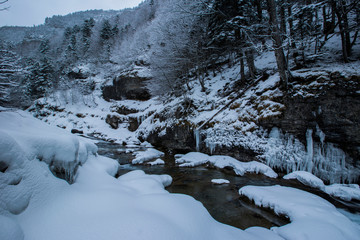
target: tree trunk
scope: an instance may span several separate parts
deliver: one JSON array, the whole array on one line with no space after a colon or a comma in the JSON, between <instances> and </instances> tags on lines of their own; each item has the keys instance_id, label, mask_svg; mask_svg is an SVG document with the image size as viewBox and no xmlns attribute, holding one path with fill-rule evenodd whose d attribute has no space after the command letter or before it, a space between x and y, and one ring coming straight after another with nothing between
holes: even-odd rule
<instances>
[{"instance_id":1,"label":"tree trunk","mask_svg":"<svg viewBox=\"0 0 360 240\"><path fill-rule=\"evenodd\" d=\"M255 3L257 11L258 21L261 22L262 22L263 19L262 12L261 0L256 0Z\"/></svg>"},{"instance_id":2,"label":"tree trunk","mask_svg":"<svg viewBox=\"0 0 360 240\"><path fill-rule=\"evenodd\" d=\"M350 41L350 37L348 35L348 29L347 16L344 10L344 8L343 4L347 4L342 0L337 3L337 1L332 1L332 7L338 19L338 23L340 31L342 46L343 59L345 63L349 63L348 57L351 50L347 48L351 45ZM346 21L345 18L345 14L346 16ZM349 38L349 43L348 41Z\"/></svg>"},{"instance_id":3,"label":"tree trunk","mask_svg":"<svg viewBox=\"0 0 360 240\"><path fill-rule=\"evenodd\" d=\"M253 79L255 79L256 75L256 68L254 62L254 52L252 48L250 49L246 51L245 50L246 60L248 66L250 77Z\"/></svg>"},{"instance_id":4,"label":"tree trunk","mask_svg":"<svg viewBox=\"0 0 360 240\"><path fill-rule=\"evenodd\" d=\"M280 7L280 30L283 35L286 35L287 34L286 23L285 5L285 1L283 0L281 1L280 2L281 6Z\"/></svg>"},{"instance_id":5,"label":"tree trunk","mask_svg":"<svg viewBox=\"0 0 360 240\"><path fill-rule=\"evenodd\" d=\"M271 30L271 34L273 39L273 45L275 50L275 54L278 70L283 88L287 90L289 78L290 78L290 73L288 69L288 66L286 58L283 50L281 34L278 25L276 6L275 0L267 0L268 8L268 12L270 17L269 21Z\"/></svg>"},{"instance_id":6,"label":"tree trunk","mask_svg":"<svg viewBox=\"0 0 360 240\"><path fill-rule=\"evenodd\" d=\"M239 50L240 62L240 71L241 81L245 81L245 72L244 59L244 55L242 50Z\"/></svg>"}]
</instances>

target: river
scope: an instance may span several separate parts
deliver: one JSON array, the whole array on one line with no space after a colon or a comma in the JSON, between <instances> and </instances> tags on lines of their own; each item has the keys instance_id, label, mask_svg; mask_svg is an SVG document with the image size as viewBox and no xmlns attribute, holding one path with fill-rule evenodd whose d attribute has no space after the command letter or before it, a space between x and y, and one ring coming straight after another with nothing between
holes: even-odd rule
<instances>
[{"instance_id":1,"label":"river","mask_svg":"<svg viewBox=\"0 0 360 240\"><path fill-rule=\"evenodd\" d=\"M175 161L172 155L165 155L165 165L157 165L153 166L147 165L135 165L129 164L134 157L129 149L119 144L100 141L97 144L99 154L119 161L120 166L117 176L121 175L133 170L142 170L149 174L169 174L173 179L173 183L165 189L172 193L180 193L190 195L202 203L212 216L216 220L223 223L242 229L254 226L261 226L267 228L275 226L281 226L290 222L285 216L278 216L271 210L258 207L245 198L239 196L238 192L239 188L248 185L266 186L275 185L294 187L319 195L332 203L337 207L345 210L345 213L360 213L360 202L346 202L331 197L319 190L308 187L294 180L285 180L281 178L273 179L263 175L251 174L247 174L243 176L237 176L230 170L221 170L204 167L185 168L181 168L175 165ZM211 179L226 179L230 181L230 184L218 185L211 183ZM138 151L143 149L138 148L133 151Z\"/></svg>"}]
</instances>

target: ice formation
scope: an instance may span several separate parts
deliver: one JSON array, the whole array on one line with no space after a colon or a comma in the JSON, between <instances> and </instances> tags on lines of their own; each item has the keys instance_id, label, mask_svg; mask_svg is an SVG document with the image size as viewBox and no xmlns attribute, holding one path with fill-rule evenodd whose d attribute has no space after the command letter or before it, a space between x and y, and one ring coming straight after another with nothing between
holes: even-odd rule
<instances>
[{"instance_id":1,"label":"ice formation","mask_svg":"<svg viewBox=\"0 0 360 240\"><path fill-rule=\"evenodd\" d=\"M200 150L200 129L196 129L194 130L194 134L196 145L196 151L199 152Z\"/></svg>"},{"instance_id":2,"label":"ice formation","mask_svg":"<svg viewBox=\"0 0 360 240\"><path fill-rule=\"evenodd\" d=\"M204 141L206 146L212 155L216 147L223 148L232 148L241 147L245 149L250 149L259 155L259 160L274 169L278 169L287 173L298 171L306 171L312 173L322 179L331 183L350 183L356 181L360 175L360 171L345 163L348 157L335 143L325 142L326 136L317 125L316 130L308 129L305 135L306 143L305 145L292 135L287 133L283 134L281 130L275 127L268 133L264 130L258 127L251 131L246 130L253 124L241 123L238 127L247 131L236 130L225 125L218 124L213 128L200 131L204 137ZM321 140L319 142L314 141L314 133Z\"/></svg>"},{"instance_id":3,"label":"ice formation","mask_svg":"<svg viewBox=\"0 0 360 240\"><path fill-rule=\"evenodd\" d=\"M310 128L306 133L306 150L302 143L289 134L283 134L278 128L273 128L269 135L269 139L263 155L268 165L273 168L279 168L286 171L288 173L295 171L307 171L331 183L336 183L353 182L358 178L360 174L357 170L347 166L346 159L348 156L339 148L335 144L322 142L318 143L313 141L313 132ZM322 141L325 139L325 135L318 129L317 133L319 134Z\"/></svg>"}]
</instances>

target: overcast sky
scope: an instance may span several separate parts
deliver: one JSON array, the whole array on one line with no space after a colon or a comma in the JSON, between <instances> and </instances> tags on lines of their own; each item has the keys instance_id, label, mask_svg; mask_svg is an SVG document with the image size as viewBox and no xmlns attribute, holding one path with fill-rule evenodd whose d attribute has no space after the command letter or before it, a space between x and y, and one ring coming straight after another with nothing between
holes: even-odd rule
<instances>
[{"instance_id":1,"label":"overcast sky","mask_svg":"<svg viewBox=\"0 0 360 240\"><path fill-rule=\"evenodd\" d=\"M137 6L143 0L9 0L8 3L0 5L0 8L9 7L9 9L4 11L0 11L0 26L8 25L17 26L30 26L42 24L46 17L50 17L54 15L65 15L73 12L94 9L105 9L103 10L113 9L117 10L125 8Z\"/></svg>"}]
</instances>

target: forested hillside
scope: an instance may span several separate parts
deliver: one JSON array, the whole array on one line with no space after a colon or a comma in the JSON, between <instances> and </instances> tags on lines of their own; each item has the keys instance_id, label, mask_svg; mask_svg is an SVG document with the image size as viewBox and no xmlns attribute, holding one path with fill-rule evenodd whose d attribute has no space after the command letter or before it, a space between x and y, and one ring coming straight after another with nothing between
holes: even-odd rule
<instances>
[{"instance_id":1,"label":"forested hillside","mask_svg":"<svg viewBox=\"0 0 360 240\"><path fill-rule=\"evenodd\" d=\"M359 175L358 166L360 140L359 136L359 70L360 50L358 33L360 29L360 8L358 0L338 1L333 0L319 1L255 0L251 1L203 0L146 0L136 8L117 11L107 11L95 10L48 18L44 25L26 28L14 27L1 27L1 101L4 106L30 107L39 118L50 118L51 113L42 113L56 109L67 109L67 105L82 104L94 109L98 108L97 97L105 99L110 107L102 114L107 114L106 122L116 129L122 124L130 124L134 137L171 150L182 152L197 149L205 152L227 153L241 159L264 161L280 171L290 172L295 169L307 170L330 181L356 181ZM269 146L272 135L279 142L277 150ZM140 110L128 105L128 100L140 101ZM90 133L92 128L79 123L78 128L87 128ZM329 171L336 175L335 180L327 175ZM157 108L149 104L156 99Z\"/></svg>"}]
</instances>

